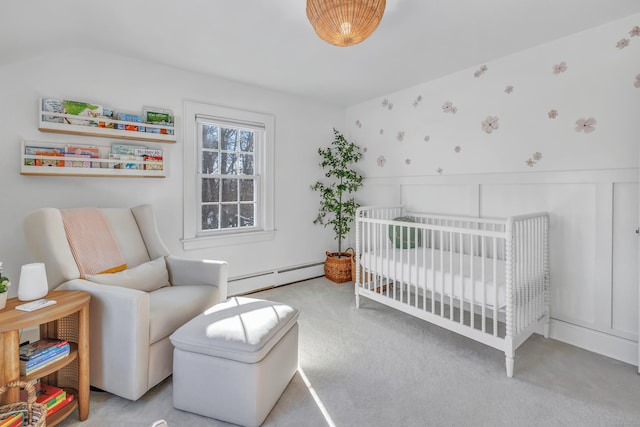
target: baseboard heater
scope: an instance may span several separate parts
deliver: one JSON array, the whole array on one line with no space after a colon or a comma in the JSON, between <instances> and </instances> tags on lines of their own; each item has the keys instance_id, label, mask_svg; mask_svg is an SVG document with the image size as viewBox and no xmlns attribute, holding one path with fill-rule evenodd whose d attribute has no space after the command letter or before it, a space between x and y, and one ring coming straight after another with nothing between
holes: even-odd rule
<instances>
[{"instance_id":1,"label":"baseboard heater","mask_svg":"<svg viewBox=\"0 0 640 427\"><path fill-rule=\"evenodd\" d=\"M229 296L245 294L275 287L300 281L322 276L324 275L324 261L315 262L294 266L284 267L275 270L255 273L247 275L229 278L228 283L228 292Z\"/></svg>"}]
</instances>

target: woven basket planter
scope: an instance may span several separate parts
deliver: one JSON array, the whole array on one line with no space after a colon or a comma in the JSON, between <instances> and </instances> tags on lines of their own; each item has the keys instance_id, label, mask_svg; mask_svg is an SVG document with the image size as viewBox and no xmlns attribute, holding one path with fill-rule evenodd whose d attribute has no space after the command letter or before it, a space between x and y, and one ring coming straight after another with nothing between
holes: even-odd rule
<instances>
[{"instance_id":1,"label":"woven basket planter","mask_svg":"<svg viewBox=\"0 0 640 427\"><path fill-rule=\"evenodd\" d=\"M354 254L353 248L349 248L344 252L340 253L336 252L326 252L326 258L324 266L325 277L330 280L336 283L341 283L353 280L352 279L352 261Z\"/></svg>"}]
</instances>

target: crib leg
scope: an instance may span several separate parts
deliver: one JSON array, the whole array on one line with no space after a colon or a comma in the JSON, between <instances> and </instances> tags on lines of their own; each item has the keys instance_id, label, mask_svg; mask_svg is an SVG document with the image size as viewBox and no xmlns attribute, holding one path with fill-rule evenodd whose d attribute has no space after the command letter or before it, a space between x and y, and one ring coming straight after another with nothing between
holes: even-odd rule
<instances>
[{"instance_id":1,"label":"crib leg","mask_svg":"<svg viewBox=\"0 0 640 427\"><path fill-rule=\"evenodd\" d=\"M511 378L513 377L514 367L514 357L512 357L506 356L506 369L507 375L510 379Z\"/></svg>"},{"instance_id":2,"label":"crib leg","mask_svg":"<svg viewBox=\"0 0 640 427\"><path fill-rule=\"evenodd\" d=\"M356 303L356 308L359 308L360 304L359 298L359 294L356 293L355 297Z\"/></svg>"}]
</instances>

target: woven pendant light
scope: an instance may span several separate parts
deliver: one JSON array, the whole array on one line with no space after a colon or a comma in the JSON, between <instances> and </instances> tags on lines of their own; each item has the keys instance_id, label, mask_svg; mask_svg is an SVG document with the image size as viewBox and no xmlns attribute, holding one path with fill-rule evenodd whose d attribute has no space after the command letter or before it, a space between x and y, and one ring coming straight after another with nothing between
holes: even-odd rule
<instances>
[{"instance_id":1,"label":"woven pendant light","mask_svg":"<svg viewBox=\"0 0 640 427\"><path fill-rule=\"evenodd\" d=\"M386 0L307 0L307 16L319 37L327 42L337 46L350 46L361 42L371 35L381 21L386 5Z\"/></svg>"}]
</instances>

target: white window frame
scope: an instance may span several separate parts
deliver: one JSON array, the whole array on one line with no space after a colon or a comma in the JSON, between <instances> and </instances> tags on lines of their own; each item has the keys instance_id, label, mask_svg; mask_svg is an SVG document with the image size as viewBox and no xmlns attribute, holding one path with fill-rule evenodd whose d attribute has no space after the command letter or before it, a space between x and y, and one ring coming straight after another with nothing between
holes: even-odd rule
<instances>
[{"instance_id":1,"label":"white window frame","mask_svg":"<svg viewBox=\"0 0 640 427\"><path fill-rule=\"evenodd\" d=\"M274 235L274 128L275 120L273 115L191 101L183 101L184 119L184 198L183 249L188 250L260 242L273 239ZM199 167L200 151L198 139L198 117L205 117L210 120L228 124L237 123L240 127L244 123L257 124L264 128L264 141L255 141L255 165L256 173L259 177L256 188L258 205L255 213L256 227L249 230L238 228L229 229L212 232L198 232L201 223L200 187Z\"/></svg>"}]
</instances>

